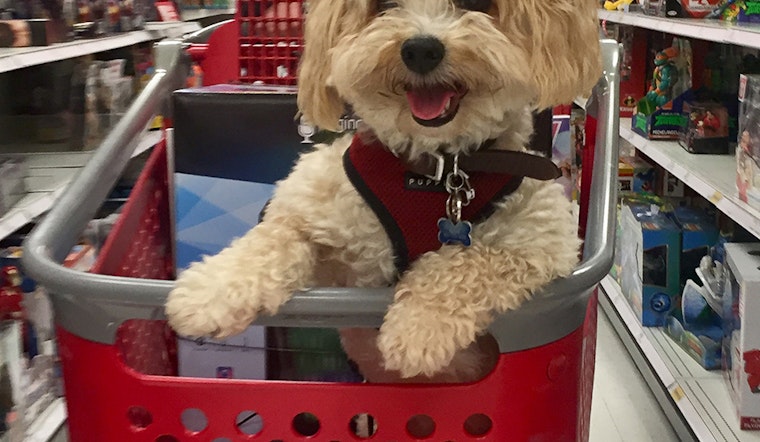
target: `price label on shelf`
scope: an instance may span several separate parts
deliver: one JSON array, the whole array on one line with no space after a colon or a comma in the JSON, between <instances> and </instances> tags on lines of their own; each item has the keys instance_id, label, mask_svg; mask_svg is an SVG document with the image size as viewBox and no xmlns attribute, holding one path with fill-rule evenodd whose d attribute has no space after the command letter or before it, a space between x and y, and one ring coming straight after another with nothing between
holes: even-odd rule
<instances>
[{"instance_id":1,"label":"price label on shelf","mask_svg":"<svg viewBox=\"0 0 760 442\"><path fill-rule=\"evenodd\" d=\"M723 194L720 192L719 191L715 191L708 199L711 203L716 204L722 200L723 198Z\"/></svg>"},{"instance_id":2,"label":"price label on shelf","mask_svg":"<svg viewBox=\"0 0 760 442\"><path fill-rule=\"evenodd\" d=\"M674 401L678 402L685 397L685 393L683 389L680 385L675 385L674 387L670 389L670 394Z\"/></svg>"}]
</instances>

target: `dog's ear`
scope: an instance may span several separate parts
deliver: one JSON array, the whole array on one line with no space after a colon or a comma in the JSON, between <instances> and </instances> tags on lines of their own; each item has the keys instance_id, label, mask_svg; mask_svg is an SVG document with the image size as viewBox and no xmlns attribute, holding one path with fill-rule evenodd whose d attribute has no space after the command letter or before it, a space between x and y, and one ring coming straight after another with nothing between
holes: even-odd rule
<instances>
[{"instance_id":1,"label":"dog's ear","mask_svg":"<svg viewBox=\"0 0 760 442\"><path fill-rule=\"evenodd\" d=\"M599 27L597 15L598 0L498 0L499 18L502 28L510 37L519 41L532 56L530 63L533 85L536 92L535 107L539 109L572 102L575 97L589 94L602 74L599 44Z\"/></svg>"},{"instance_id":2,"label":"dog's ear","mask_svg":"<svg viewBox=\"0 0 760 442\"><path fill-rule=\"evenodd\" d=\"M345 110L345 105L335 89L330 83L331 71L330 52L342 38L350 33L355 33L366 23L368 15L366 2L354 0L310 0L306 16L304 33L305 47L300 61L298 77L299 90L298 95L298 106L305 118L319 127L330 130L336 130L340 118Z\"/></svg>"}]
</instances>

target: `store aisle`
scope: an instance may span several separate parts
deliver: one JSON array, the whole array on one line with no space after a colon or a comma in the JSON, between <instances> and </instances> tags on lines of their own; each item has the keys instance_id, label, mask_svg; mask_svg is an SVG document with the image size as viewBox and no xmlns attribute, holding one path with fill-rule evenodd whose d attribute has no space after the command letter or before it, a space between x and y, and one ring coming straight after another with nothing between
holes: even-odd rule
<instances>
[{"instance_id":1,"label":"store aisle","mask_svg":"<svg viewBox=\"0 0 760 442\"><path fill-rule=\"evenodd\" d=\"M599 310L597 354L594 391L592 407L590 442L648 442L652 441L663 442L677 441L679 440L652 394L603 311Z\"/></svg>"}]
</instances>

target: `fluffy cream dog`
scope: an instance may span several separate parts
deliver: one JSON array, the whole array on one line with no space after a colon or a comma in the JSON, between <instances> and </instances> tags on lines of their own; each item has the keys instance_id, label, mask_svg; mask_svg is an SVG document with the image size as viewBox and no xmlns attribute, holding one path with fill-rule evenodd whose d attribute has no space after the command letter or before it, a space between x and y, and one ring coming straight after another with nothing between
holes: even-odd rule
<instances>
[{"instance_id":1,"label":"fluffy cream dog","mask_svg":"<svg viewBox=\"0 0 760 442\"><path fill-rule=\"evenodd\" d=\"M395 284L395 298L379 330L345 330L344 347L370 380L469 380L483 375L484 334L494 315L519 307L535 291L553 279L568 274L576 263L579 244L570 204L557 184L526 177L510 195L492 201L493 214L473 225L470 246L448 243L421 254L408 267L399 265L399 249L344 169L344 153L354 141L381 147L410 163L430 153L464 156L480 148L523 151L532 131L530 112L570 100L590 90L601 74L595 0L310 0L305 29L306 46L299 73L299 105L306 118L324 128L334 128L348 103L366 124L357 138L345 137L330 145L320 145L300 158L289 177L279 183L262 222L228 248L181 273L165 307L171 326L182 335L223 337L241 332L260 314L275 314L293 292L319 286L379 287ZM436 231L436 225L419 225L418 229Z\"/></svg>"}]
</instances>

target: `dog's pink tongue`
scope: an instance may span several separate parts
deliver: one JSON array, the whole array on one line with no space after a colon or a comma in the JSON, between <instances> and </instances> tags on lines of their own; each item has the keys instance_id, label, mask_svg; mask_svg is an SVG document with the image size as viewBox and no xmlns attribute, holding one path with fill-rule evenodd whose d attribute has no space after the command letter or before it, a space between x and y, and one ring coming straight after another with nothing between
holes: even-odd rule
<instances>
[{"instance_id":1,"label":"dog's pink tongue","mask_svg":"<svg viewBox=\"0 0 760 442\"><path fill-rule=\"evenodd\" d=\"M406 95L410 106L411 112L417 117L423 120L431 120L436 118L442 114L449 100L455 96L456 92L452 90L439 87L438 88L422 89L415 89L407 91Z\"/></svg>"}]
</instances>

